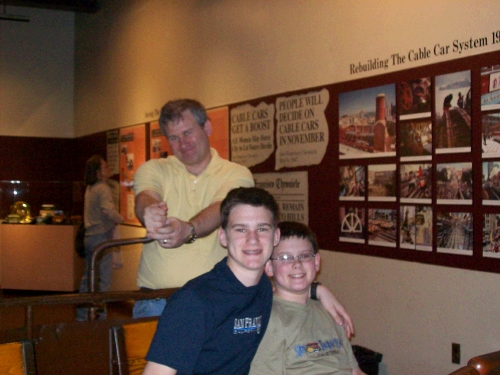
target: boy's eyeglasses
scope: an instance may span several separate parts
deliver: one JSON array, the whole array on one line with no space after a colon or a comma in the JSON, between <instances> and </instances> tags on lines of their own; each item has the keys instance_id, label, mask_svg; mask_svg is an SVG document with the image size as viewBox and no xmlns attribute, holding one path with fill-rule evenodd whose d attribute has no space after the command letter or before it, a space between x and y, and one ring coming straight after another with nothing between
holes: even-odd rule
<instances>
[{"instance_id":1,"label":"boy's eyeglasses","mask_svg":"<svg viewBox=\"0 0 500 375\"><path fill-rule=\"evenodd\" d=\"M308 262L312 261L316 254L314 254L308 253L310 254L305 254L294 256L287 254L283 254L279 256L276 258L269 258L272 260L277 260L281 262L286 264L290 264L294 262L295 258L301 262Z\"/></svg>"}]
</instances>

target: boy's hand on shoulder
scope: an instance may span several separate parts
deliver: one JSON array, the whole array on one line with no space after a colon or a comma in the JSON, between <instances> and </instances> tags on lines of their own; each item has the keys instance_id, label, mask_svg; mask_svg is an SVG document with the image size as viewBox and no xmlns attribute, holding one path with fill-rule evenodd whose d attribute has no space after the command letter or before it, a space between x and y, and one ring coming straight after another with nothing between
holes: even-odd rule
<instances>
[{"instance_id":1,"label":"boy's hand on shoulder","mask_svg":"<svg viewBox=\"0 0 500 375\"><path fill-rule=\"evenodd\" d=\"M354 333L354 327L351 319L344 307L331 292L330 290L321 284L317 286L316 294L318 299L326 310L333 318L338 324L344 327L347 338L351 338Z\"/></svg>"}]
</instances>

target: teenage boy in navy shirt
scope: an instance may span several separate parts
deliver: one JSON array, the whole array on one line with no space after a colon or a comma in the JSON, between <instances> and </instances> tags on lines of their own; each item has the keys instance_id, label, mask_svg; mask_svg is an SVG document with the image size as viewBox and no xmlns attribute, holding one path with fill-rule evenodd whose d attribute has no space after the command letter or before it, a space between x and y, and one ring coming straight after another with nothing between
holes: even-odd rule
<instances>
[{"instance_id":1,"label":"teenage boy in navy shirt","mask_svg":"<svg viewBox=\"0 0 500 375\"><path fill-rule=\"evenodd\" d=\"M280 238L280 232L277 225L278 217L278 206L272 195L260 188L238 188L230 191L221 204L221 226L218 232L219 241L228 251L228 256L216 265L213 270L190 281L170 298L161 317L148 354L144 375L201 374L210 374L239 375L248 373L252 359L260 343L268 324L271 311L272 297L272 288L270 280L263 275L264 267Z\"/></svg>"}]
</instances>

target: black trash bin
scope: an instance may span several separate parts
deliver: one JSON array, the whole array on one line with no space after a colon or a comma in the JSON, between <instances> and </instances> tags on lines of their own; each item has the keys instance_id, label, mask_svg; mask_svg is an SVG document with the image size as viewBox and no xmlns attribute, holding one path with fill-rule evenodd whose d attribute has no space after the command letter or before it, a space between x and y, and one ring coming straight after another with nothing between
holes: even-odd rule
<instances>
[{"instance_id":1,"label":"black trash bin","mask_svg":"<svg viewBox=\"0 0 500 375\"><path fill-rule=\"evenodd\" d=\"M358 362L360 369L368 375L378 375L379 368L379 364L382 360L382 354L376 352L358 345L353 345L352 347L355 357Z\"/></svg>"}]
</instances>

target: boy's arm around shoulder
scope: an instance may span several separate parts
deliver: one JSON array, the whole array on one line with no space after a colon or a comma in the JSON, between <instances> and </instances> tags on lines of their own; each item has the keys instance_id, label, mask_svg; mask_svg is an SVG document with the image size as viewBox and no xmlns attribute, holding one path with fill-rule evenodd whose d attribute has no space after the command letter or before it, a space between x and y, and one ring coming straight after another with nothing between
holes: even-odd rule
<instances>
[{"instance_id":1,"label":"boy's arm around shoulder","mask_svg":"<svg viewBox=\"0 0 500 375\"><path fill-rule=\"evenodd\" d=\"M323 285L319 284L316 292L317 298L321 303L325 309L333 318L338 324L344 327L347 338L350 338L354 333L354 329L352 321L349 315L343 306L333 294L330 290Z\"/></svg>"}]
</instances>

